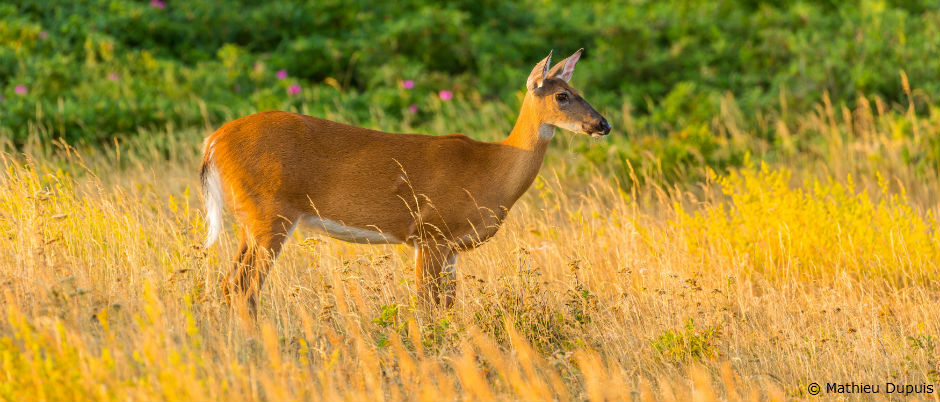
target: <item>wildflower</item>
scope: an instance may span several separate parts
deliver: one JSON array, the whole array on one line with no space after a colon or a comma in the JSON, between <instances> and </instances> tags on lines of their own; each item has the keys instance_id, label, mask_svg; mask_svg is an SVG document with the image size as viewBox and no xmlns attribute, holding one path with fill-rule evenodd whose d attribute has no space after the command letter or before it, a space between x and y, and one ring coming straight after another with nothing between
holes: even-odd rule
<instances>
[{"instance_id":1,"label":"wildflower","mask_svg":"<svg viewBox=\"0 0 940 402\"><path fill-rule=\"evenodd\" d=\"M40 32L38 35L40 39L47 39L49 35L48 34L48 33L44 31L40 31Z\"/></svg>"},{"instance_id":2,"label":"wildflower","mask_svg":"<svg viewBox=\"0 0 940 402\"><path fill-rule=\"evenodd\" d=\"M418 108L416 104L412 104L408 106L408 110L412 113L416 113L418 110Z\"/></svg>"},{"instance_id":3,"label":"wildflower","mask_svg":"<svg viewBox=\"0 0 940 402\"><path fill-rule=\"evenodd\" d=\"M440 90L438 94L441 100L448 101L452 99L453 95L452 91L446 90Z\"/></svg>"},{"instance_id":4,"label":"wildflower","mask_svg":"<svg viewBox=\"0 0 940 402\"><path fill-rule=\"evenodd\" d=\"M283 70L279 70L276 74L277 79L280 80L286 79L288 76L288 74L286 70L282 69Z\"/></svg>"},{"instance_id":5,"label":"wildflower","mask_svg":"<svg viewBox=\"0 0 940 402\"><path fill-rule=\"evenodd\" d=\"M28 93L28 89L25 85L19 84L14 88L14 92L19 95L25 95Z\"/></svg>"},{"instance_id":6,"label":"wildflower","mask_svg":"<svg viewBox=\"0 0 940 402\"><path fill-rule=\"evenodd\" d=\"M296 84L291 84L288 89L288 93L291 95L295 95L301 92L301 86Z\"/></svg>"},{"instance_id":7,"label":"wildflower","mask_svg":"<svg viewBox=\"0 0 940 402\"><path fill-rule=\"evenodd\" d=\"M410 89L409 90L414 88L415 84L413 80L403 80L401 84L403 88L408 89Z\"/></svg>"},{"instance_id":8,"label":"wildflower","mask_svg":"<svg viewBox=\"0 0 940 402\"><path fill-rule=\"evenodd\" d=\"M119 81L120 79L120 75L116 73L112 72L108 74L108 79L112 81Z\"/></svg>"},{"instance_id":9,"label":"wildflower","mask_svg":"<svg viewBox=\"0 0 940 402\"><path fill-rule=\"evenodd\" d=\"M166 5L164 1L162 0L151 0L150 2L150 6L156 8L160 9L164 9Z\"/></svg>"}]
</instances>

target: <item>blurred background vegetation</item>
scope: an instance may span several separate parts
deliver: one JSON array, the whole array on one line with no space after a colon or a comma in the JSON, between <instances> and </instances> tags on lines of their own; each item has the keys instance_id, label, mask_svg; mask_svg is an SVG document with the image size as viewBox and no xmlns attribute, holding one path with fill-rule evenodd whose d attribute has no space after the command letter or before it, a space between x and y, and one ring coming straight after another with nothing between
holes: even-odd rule
<instances>
[{"instance_id":1,"label":"blurred background vegetation","mask_svg":"<svg viewBox=\"0 0 940 402\"><path fill-rule=\"evenodd\" d=\"M72 144L100 144L187 128L213 129L231 118L267 109L293 110L391 131L460 132L488 141L505 135L515 117L527 73L551 49L564 56L583 46L587 50L572 83L613 122L615 130L609 141L568 144L589 166L612 166L625 176L631 165L647 165L667 176L682 177L691 165L721 169L742 164L751 154L766 160L825 151L828 139L806 122L807 115L844 119L850 130L862 107L874 116L892 115L898 120L896 135L914 138L904 153L911 163L936 172L940 163L940 144L935 133L920 133L904 120L907 113L936 116L932 102L940 93L940 1L903 1L643 1L567 2L486 0L438 2L410 0L391 2L347 1L237 1L111 0L61 1L12 0L0 5L0 137L13 147L60 138Z\"/></svg>"},{"instance_id":2,"label":"blurred background vegetation","mask_svg":"<svg viewBox=\"0 0 940 402\"><path fill-rule=\"evenodd\" d=\"M0 10L0 327L0 402L24 400L759 400L802 400L813 380L916 384L940 382L940 324L936 319L940 265L940 0L852 0L446 1L1 0ZM462 133L483 141L504 138L516 118L528 73L552 48L559 57L586 48L572 82L615 128L602 141L560 131L553 140L540 176L516 206L497 239L460 258L456 309L432 311L416 307L411 253L400 246L354 246L297 231L265 285L259 326L240 321L218 291L237 247L232 224L216 248L205 249L198 175L202 139L229 119L268 109L290 110L391 132Z\"/></svg>"}]
</instances>

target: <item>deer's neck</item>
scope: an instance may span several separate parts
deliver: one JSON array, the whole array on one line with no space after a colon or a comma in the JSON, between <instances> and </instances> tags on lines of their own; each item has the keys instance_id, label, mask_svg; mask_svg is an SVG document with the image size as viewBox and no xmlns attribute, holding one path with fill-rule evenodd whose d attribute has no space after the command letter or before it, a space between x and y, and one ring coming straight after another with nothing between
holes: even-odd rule
<instances>
[{"instance_id":1,"label":"deer's neck","mask_svg":"<svg viewBox=\"0 0 940 402\"><path fill-rule=\"evenodd\" d=\"M554 134L554 127L548 124L543 123L539 115L534 109L530 100L530 95L527 95L521 108L520 113L514 126L508 138L502 141L501 144L511 146L521 150L544 154L550 140Z\"/></svg>"},{"instance_id":2,"label":"deer's neck","mask_svg":"<svg viewBox=\"0 0 940 402\"><path fill-rule=\"evenodd\" d=\"M505 170L504 180L507 187L510 206L523 194L533 182L538 173L544 158L549 143L554 134L554 126L544 123L533 109L527 95L523 103L518 119L508 138L499 143L505 146L505 160L500 168Z\"/></svg>"}]
</instances>

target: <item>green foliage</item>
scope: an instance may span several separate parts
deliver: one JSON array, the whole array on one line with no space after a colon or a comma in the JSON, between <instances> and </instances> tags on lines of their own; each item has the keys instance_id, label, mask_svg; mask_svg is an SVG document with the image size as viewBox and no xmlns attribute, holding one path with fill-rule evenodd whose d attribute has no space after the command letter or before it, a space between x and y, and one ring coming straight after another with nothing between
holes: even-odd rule
<instances>
[{"instance_id":1,"label":"green foliage","mask_svg":"<svg viewBox=\"0 0 940 402\"><path fill-rule=\"evenodd\" d=\"M395 304L390 305L385 305L381 306L381 314L371 321L383 328L388 328L394 324L398 324L396 327L402 326L398 322L399 305Z\"/></svg>"},{"instance_id":2,"label":"green foliage","mask_svg":"<svg viewBox=\"0 0 940 402\"><path fill-rule=\"evenodd\" d=\"M714 360L719 356L717 342L720 335L720 329L711 327L698 328L691 317L686 324L684 330L667 330L651 342L654 348L668 358L677 362L692 360L701 360L705 359Z\"/></svg>"},{"instance_id":3,"label":"green foliage","mask_svg":"<svg viewBox=\"0 0 940 402\"><path fill-rule=\"evenodd\" d=\"M589 326L598 314L598 306L597 297L577 279L577 275L572 276L573 282L565 293L564 304L565 308L559 308L552 292L548 290L539 270L534 270L522 264L515 275L500 277L499 286L492 288L476 287L475 292L480 302L480 308L474 315L473 323L500 343L509 343L511 328L540 352L550 354L572 350L577 347L586 345L584 333L591 332ZM468 276L467 284L480 285L474 277Z\"/></svg>"},{"instance_id":4,"label":"green foliage","mask_svg":"<svg viewBox=\"0 0 940 402\"><path fill-rule=\"evenodd\" d=\"M371 322L386 330L391 329L399 333L403 331L405 327L404 323L400 322L399 315L399 305L395 304L389 305L382 305L380 314L374 318ZM376 344L380 347L388 346L389 340L385 333L378 333L376 336Z\"/></svg>"},{"instance_id":5,"label":"green foliage","mask_svg":"<svg viewBox=\"0 0 940 402\"><path fill-rule=\"evenodd\" d=\"M21 147L38 131L41 142L61 137L70 143L111 144L115 136L148 136L167 127L215 127L235 117L267 109L293 110L386 130L440 133L459 131L490 141L508 132L528 70L551 49L562 55L585 46L584 62L579 65L574 84L613 122L615 133L604 145L577 144L575 149L594 165L610 163L621 178L628 178L631 167L641 166L667 178L690 177L689 172L705 165L720 171L740 164L749 152L799 150L826 138L780 139L777 121L790 128L802 125L793 118L812 112L822 98L853 108L860 94L923 112L940 93L940 10L935 1L763 2L748 0L693 2L685 0L598 3L466 1L445 2L289 1L248 2L91 0L82 2L16 0L0 4L0 136ZM904 152L909 161L928 170L940 167L938 137L923 135L927 140ZM732 110L739 137L715 124ZM452 91L456 97L448 102L437 97L440 90ZM902 70L914 91L902 90Z\"/></svg>"},{"instance_id":6,"label":"green foliage","mask_svg":"<svg viewBox=\"0 0 940 402\"><path fill-rule=\"evenodd\" d=\"M421 340L423 348L430 351L437 351L450 346L457 342L459 334L459 328L453 324L451 317L444 317L428 323L421 330L422 335Z\"/></svg>"},{"instance_id":7,"label":"green foliage","mask_svg":"<svg viewBox=\"0 0 940 402\"><path fill-rule=\"evenodd\" d=\"M927 334L916 334L918 335L906 337L909 353L904 356L905 364L904 371L910 371L924 373L928 381L935 383L940 381L940 354L937 353L937 337Z\"/></svg>"},{"instance_id":8,"label":"green foliage","mask_svg":"<svg viewBox=\"0 0 940 402\"><path fill-rule=\"evenodd\" d=\"M876 93L891 101L903 100L897 71L904 70L928 95L940 92L940 10L926 2L887 3L879 1L811 3L793 1L768 3L750 1L696 2L681 1L597 3L461 1L438 4L421 0L401 2L297 2L285 1L220 3L203 1L167 2L164 8L125 0L69 2L30 0L3 4L0 14L0 79L4 88L3 127L18 137L28 120L41 120L59 136L100 140L114 133L134 133L138 127L211 123L251 110L312 104L314 108L354 108L359 117L369 114L368 104L398 115L429 96L404 96L398 82L411 78L418 84L412 93L452 89L470 98L479 94L512 102L530 66L552 48L561 54L586 46L588 62L579 67L578 81L600 106L617 107L625 101L635 106L654 123L677 129L684 121L700 123L715 113L715 98L728 90L746 102L746 108L760 110L777 101L780 88L786 88L791 108L810 107L827 90L835 100L851 100L859 93ZM287 87L296 83L306 90L299 96L288 96ZM278 81L275 71L286 70L289 78ZM16 94L16 85L28 86L28 94Z\"/></svg>"}]
</instances>

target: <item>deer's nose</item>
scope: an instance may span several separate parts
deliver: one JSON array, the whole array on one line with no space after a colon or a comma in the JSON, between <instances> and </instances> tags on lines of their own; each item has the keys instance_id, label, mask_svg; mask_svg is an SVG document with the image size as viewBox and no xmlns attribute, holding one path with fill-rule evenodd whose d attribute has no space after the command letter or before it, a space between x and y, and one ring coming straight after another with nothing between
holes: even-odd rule
<instances>
[{"instance_id":1,"label":"deer's nose","mask_svg":"<svg viewBox=\"0 0 940 402\"><path fill-rule=\"evenodd\" d=\"M583 131L588 134L594 138L598 138L602 136L608 135L611 129L610 125L606 119L601 116L599 120L591 123L584 123L582 126Z\"/></svg>"}]
</instances>

